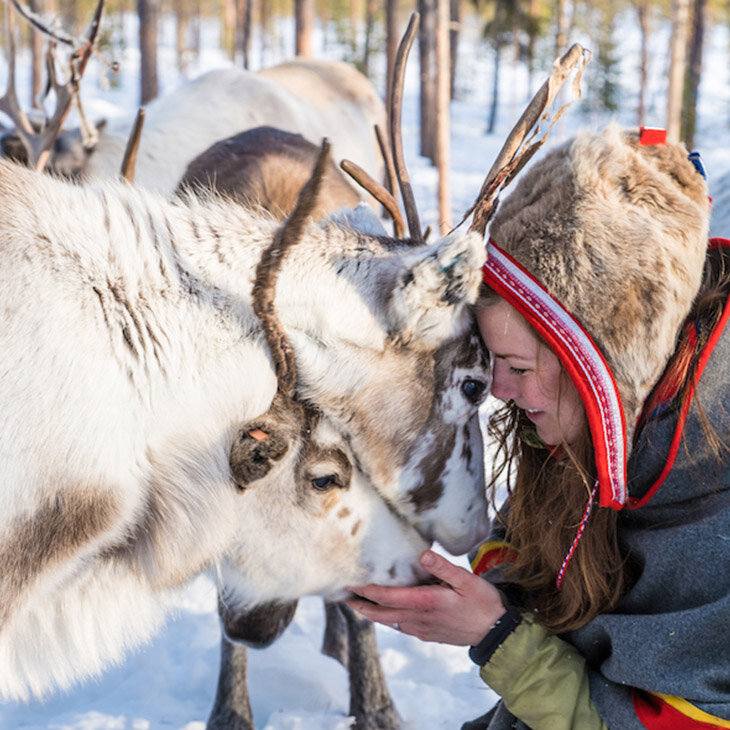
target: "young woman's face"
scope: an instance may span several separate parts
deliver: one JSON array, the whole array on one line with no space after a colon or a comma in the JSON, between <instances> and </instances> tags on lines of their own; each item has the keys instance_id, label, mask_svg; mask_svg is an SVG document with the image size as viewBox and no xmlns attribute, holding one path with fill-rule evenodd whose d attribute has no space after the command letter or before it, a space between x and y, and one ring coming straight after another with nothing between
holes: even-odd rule
<instances>
[{"instance_id":1,"label":"young woman's face","mask_svg":"<svg viewBox=\"0 0 730 730\"><path fill-rule=\"evenodd\" d=\"M556 355L538 338L522 316L502 298L477 311L477 319L482 338L492 354L494 367L491 391L496 398L512 401L526 412L528 418L534 423L537 433L546 444L574 443L579 435L584 424L584 408L578 392L563 369Z\"/></svg>"}]
</instances>

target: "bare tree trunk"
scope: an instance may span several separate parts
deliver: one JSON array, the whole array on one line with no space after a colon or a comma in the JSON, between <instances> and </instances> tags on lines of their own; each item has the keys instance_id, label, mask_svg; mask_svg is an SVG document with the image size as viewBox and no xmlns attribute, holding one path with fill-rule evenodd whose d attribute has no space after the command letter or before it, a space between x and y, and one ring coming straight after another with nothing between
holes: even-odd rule
<instances>
[{"instance_id":1,"label":"bare tree trunk","mask_svg":"<svg viewBox=\"0 0 730 730\"><path fill-rule=\"evenodd\" d=\"M527 33L528 39L526 53L526 60L528 75L527 99L532 98L534 92L533 87L533 81L535 61L535 48L537 40L539 36L539 21L541 4L541 0L530 0L528 11L528 22Z\"/></svg>"},{"instance_id":2,"label":"bare tree trunk","mask_svg":"<svg viewBox=\"0 0 730 730\"><path fill-rule=\"evenodd\" d=\"M670 57L669 82L667 108L667 136L669 140L678 141L680 136L681 117L686 61L686 49L689 7L689 0L672 0L672 30L670 42Z\"/></svg>"},{"instance_id":3,"label":"bare tree trunk","mask_svg":"<svg viewBox=\"0 0 730 730\"><path fill-rule=\"evenodd\" d=\"M462 0L450 0L450 19L451 23L449 35L450 73L449 88L450 99L454 99L455 95L456 81L455 83L457 65L459 40L460 36L462 15Z\"/></svg>"},{"instance_id":4,"label":"bare tree trunk","mask_svg":"<svg viewBox=\"0 0 730 730\"><path fill-rule=\"evenodd\" d=\"M220 46L229 59L234 60L235 56L236 20L236 0L221 0Z\"/></svg>"},{"instance_id":5,"label":"bare tree trunk","mask_svg":"<svg viewBox=\"0 0 730 730\"><path fill-rule=\"evenodd\" d=\"M648 65L649 61L648 52L648 43L650 28L650 0L638 0L638 10L641 38L639 75L640 79L637 119L639 127L643 125L646 113L646 96L648 73Z\"/></svg>"},{"instance_id":6,"label":"bare tree trunk","mask_svg":"<svg viewBox=\"0 0 730 730\"><path fill-rule=\"evenodd\" d=\"M251 40L252 8L253 0L235 0L236 8L236 55L241 58L241 63L244 69L250 68L250 48Z\"/></svg>"},{"instance_id":7,"label":"bare tree trunk","mask_svg":"<svg viewBox=\"0 0 730 730\"><path fill-rule=\"evenodd\" d=\"M496 125L497 112L499 97L499 88L500 66L501 55L499 43L495 40L493 45L494 57L492 91L492 99L487 124L487 133L490 134L494 133Z\"/></svg>"},{"instance_id":8,"label":"bare tree trunk","mask_svg":"<svg viewBox=\"0 0 730 730\"><path fill-rule=\"evenodd\" d=\"M398 0L386 0L386 93L385 97L387 104L390 101L393 69L399 41Z\"/></svg>"},{"instance_id":9,"label":"bare tree trunk","mask_svg":"<svg viewBox=\"0 0 730 730\"><path fill-rule=\"evenodd\" d=\"M187 68L188 58L188 35L190 28L191 9L189 2L177 2L174 6L176 25L176 62L178 70L181 74L185 74Z\"/></svg>"},{"instance_id":10,"label":"bare tree trunk","mask_svg":"<svg viewBox=\"0 0 730 730\"><path fill-rule=\"evenodd\" d=\"M567 5L567 0L557 0L556 7L556 48L555 57L558 58L567 50L568 39L569 19Z\"/></svg>"},{"instance_id":11,"label":"bare tree trunk","mask_svg":"<svg viewBox=\"0 0 730 730\"><path fill-rule=\"evenodd\" d=\"M295 0L295 54L303 56L312 56L312 34L314 23L315 7L314 0Z\"/></svg>"},{"instance_id":12,"label":"bare tree trunk","mask_svg":"<svg viewBox=\"0 0 730 730\"><path fill-rule=\"evenodd\" d=\"M449 175L450 167L450 49L450 0L438 0L437 9L436 57L437 75L436 134L436 162L439 174L438 192L440 228L442 235L447 233L452 227Z\"/></svg>"},{"instance_id":13,"label":"bare tree trunk","mask_svg":"<svg viewBox=\"0 0 730 730\"><path fill-rule=\"evenodd\" d=\"M261 29L260 58L260 65L264 67L267 50L270 40L270 35L269 31L271 22L270 17L270 5L268 0L258 0L258 7L259 15L258 22Z\"/></svg>"},{"instance_id":14,"label":"bare tree trunk","mask_svg":"<svg viewBox=\"0 0 730 730\"><path fill-rule=\"evenodd\" d=\"M419 0L420 25L419 30L420 92L420 154L434 161L436 157L436 136L435 113L437 93L436 86L436 51L435 47L437 11L437 0Z\"/></svg>"},{"instance_id":15,"label":"bare tree trunk","mask_svg":"<svg viewBox=\"0 0 730 730\"><path fill-rule=\"evenodd\" d=\"M194 4L194 15L192 21L191 45L195 58L199 58L201 50L202 37L202 23L201 0L197 0Z\"/></svg>"},{"instance_id":16,"label":"bare tree trunk","mask_svg":"<svg viewBox=\"0 0 730 730\"><path fill-rule=\"evenodd\" d=\"M143 106L159 94L157 63L157 37L160 0L137 0L137 7L139 19L140 74L141 93L140 102Z\"/></svg>"},{"instance_id":17,"label":"bare tree trunk","mask_svg":"<svg viewBox=\"0 0 730 730\"><path fill-rule=\"evenodd\" d=\"M32 27L29 27L32 62L31 85L31 101L32 107L37 109L41 107L39 100L43 85L43 57L44 53L43 42L43 35ZM43 0L29 0L28 5L33 12L41 15L45 9Z\"/></svg>"},{"instance_id":18,"label":"bare tree trunk","mask_svg":"<svg viewBox=\"0 0 730 730\"><path fill-rule=\"evenodd\" d=\"M692 16L692 30L685 86L684 112L682 116L682 127L681 138L689 148L693 148L696 125L696 115L699 87L702 71L704 32L706 22L707 0L693 0Z\"/></svg>"},{"instance_id":19,"label":"bare tree trunk","mask_svg":"<svg viewBox=\"0 0 730 730\"><path fill-rule=\"evenodd\" d=\"M378 0L367 0L365 11L365 37L362 61L362 73L369 77L370 73L370 58L372 49L373 35L375 23L375 18L378 8Z\"/></svg>"}]
</instances>

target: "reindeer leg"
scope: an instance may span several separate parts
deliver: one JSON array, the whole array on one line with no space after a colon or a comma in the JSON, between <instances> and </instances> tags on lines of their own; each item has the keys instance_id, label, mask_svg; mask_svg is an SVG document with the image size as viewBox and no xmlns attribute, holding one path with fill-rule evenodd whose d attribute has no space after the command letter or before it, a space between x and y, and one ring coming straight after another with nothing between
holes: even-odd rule
<instances>
[{"instance_id":1,"label":"reindeer leg","mask_svg":"<svg viewBox=\"0 0 730 730\"><path fill-rule=\"evenodd\" d=\"M350 694L350 714L355 717L354 730L399 730L401 722L387 686L380 662L374 625L344 604L339 605L347 623L348 639Z\"/></svg>"},{"instance_id":2,"label":"reindeer leg","mask_svg":"<svg viewBox=\"0 0 730 730\"><path fill-rule=\"evenodd\" d=\"M221 662L216 697L207 725L207 730L255 730L252 711L247 686L247 649L244 645L232 642L224 634L221 639Z\"/></svg>"},{"instance_id":3,"label":"reindeer leg","mask_svg":"<svg viewBox=\"0 0 730 730\"><path fill-rule=\"evenodd\" d=\"M321 652L325 655L337 660L346 670L349 664L348 655L348 632L347 623L342 608L343 604L337 603L325 602L325 617L326 621L322 647Z\"/></svg>"},{"instance_id":4,"label":"reindeer leg","mask_svg":"<svg viewBox=\"0 0 730 730\"><path fill-rule=\"evenodd\" d=\"M229 607L223 597L219 595L218 610L222 625L221 658L216 698L207 725L207 730L255 730L247 683L247 646L262 648L268 646L280 636L294 617L297 601L282 603L275 602L260 605L247 610L239 610Z\"/></svg>"}]
</instances>

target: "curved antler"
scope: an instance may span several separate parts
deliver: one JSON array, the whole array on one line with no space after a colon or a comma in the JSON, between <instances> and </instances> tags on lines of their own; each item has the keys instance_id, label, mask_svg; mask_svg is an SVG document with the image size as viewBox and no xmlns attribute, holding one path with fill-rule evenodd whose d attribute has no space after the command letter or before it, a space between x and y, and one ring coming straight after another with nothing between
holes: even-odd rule
<instances>
[{"instance_id":1,"label":"curved antler","mask_svg":"<svg viewBox=\"0 0 730 730\"><path fill-rule=\"evenodd\" d=\"M585 66L590 59L592 53L578 44L574 44L564 55L555 61L551 74L532 99L510 133L485 179L475 202L464 215L459 225L473 212L474 216L470 230L476 230L484 236L488 222L496 209L497 198L502 189L506 187L546 140L553 126L575 98L580 98L580 82ZM573 83L573 99L564 105L557 111L544 135L537 141L530 144L539 132L539 124L549 117L547 110L575 66L579 67Z\"/></svg>"},{"instance_id":2,"label":"curved antler","mask_svg":"<svg viewBox=\"0 0 730 730\"><path fill-rule=\"evenodd\" d=\"M416 35L420 16L416 11L411 16L408 26L398 48L392 72L388 110L390 138L390 146L386 142L385 137L379 125L375 125L374 129L385 167L389 190L379 183L353 162L343 160L340 167L386 208L393 222L395 237L402 238L405 228L402 217L398 209L396 185L400 190L406 215L410 235L416 244L424 243L425 239L421 226L403 155L401 114L406 61Z\"/></svg>"},{"instance_id":3,"label":"curved antler","mask_svg":"<svg viewBox=\"0 0 730 730\"><path fill-rule=\"evenodd\" d=\"M386 175L387 189L395 200L397 198L398 187L397 184L397 176L391 150L388 144L387 139L380 125L374 124L374 130L379 148L384 161Z\"/></svg>"},{"instance_id":4,"label":"curved antler","mask_svg":"<svg viewBox=\"0 0 730 730\"><path fill-rule=\"evenodd\" d=\"M357 164L344 158L340 163L341 169L349 175L362 187L368 192L380 203L385 207L393 222L395 237L402 238L405 231L405 225L396 200L389 190L379 183Z\"/></svg>"},{"instance_id":5,"label":"curved antler","mask_svg":"<svg viewBox=\"0 0 730 730\"><path fill-rule=\"evenodd\" d=\"M398 182L402 197L410 234L413 239L420 243L424 241L413 193L405 165L403 151L401 125L401 114L406 61L417 33L420 15L414 11L411 16L405 33L398 47L393 70L393 81L391 87L391 97L389 101L389 114L390 138Z\"/></svg>"},{"instance_id":6,"label":"curved antler","mask_svg":"<svg viewBox=\"0 0 730 730\"><path fill-rule=\"evenodd\" d=\"M121 177L131 183L134 183L135 167L136 161L145 115L145 107L140 107L128 139L120 171Z\"/></svg>"},{"instance_id":7,"label":"curved antler","mask_svg":"<svg viewBox=\"0 0 730 730\"><path fill-rule=\"evenodd\" d=\"M304 228L315 207L329 159L330 143L325 138L311 176L300 192L293 210L276 234L271 244L263 253L257 268L252 294L254 311L262 322L264 333L275 363L279 392L288 397L292 397L296 383L296 370L293 352L285 333L277 317L274 305L276 289L276 283L284 258L288 251L300 241Z\"/></svg>"}]
</instances>

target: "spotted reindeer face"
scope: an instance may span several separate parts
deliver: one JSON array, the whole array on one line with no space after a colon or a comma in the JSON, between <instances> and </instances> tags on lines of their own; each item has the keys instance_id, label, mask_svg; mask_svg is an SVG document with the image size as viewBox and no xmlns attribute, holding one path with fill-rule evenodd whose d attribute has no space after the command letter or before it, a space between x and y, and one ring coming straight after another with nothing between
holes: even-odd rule
<instances>
[{"instance_id":1,"label":"spotted reindeer face","mask_svg":"<svg viewBox=\"0 0 730 730\"><path fill-rule=\"evenodd\" d=\"M487 355L476 330L469 304L475 300L484 245L477 235L455 235L429 246L405 247L362 236L354 244L339 240L320 244L335 279L320 285L317 310L331 313L324 332L321 317L307 318L306 309L288 301L284 289L276 299L297 356L301 397L325 405L329 417L346 438L361 470L399 515L415 526L428 541L436 540L455 555L465 552L485 535L487 518L482 442L477 412L489 389L490 373ZM331 229L324 233L330 237L345 236ZM300 274L308 257L297 260Z\"/></svg>"},{"instance_id":2,"label":"spotted reindeer face","mask_svg":"<svg viewBox=\"0 0 730 730\"><path fill-rule=\"evenodd\" d=\"M241 493L236 508L248 524L257 525L254 530L236 536L234 547L222 563L223 587L221 603L224 608L269 601L281 603L311 592L334 598L343 597L343 586L365 580L394 585L413 584L420 576L412 557L430 544L380 498L359 466L348 443L321 412L278 395L267 413L244 425L235 436L230 459L232 472Z\"/></svg>"}]
</instances>

